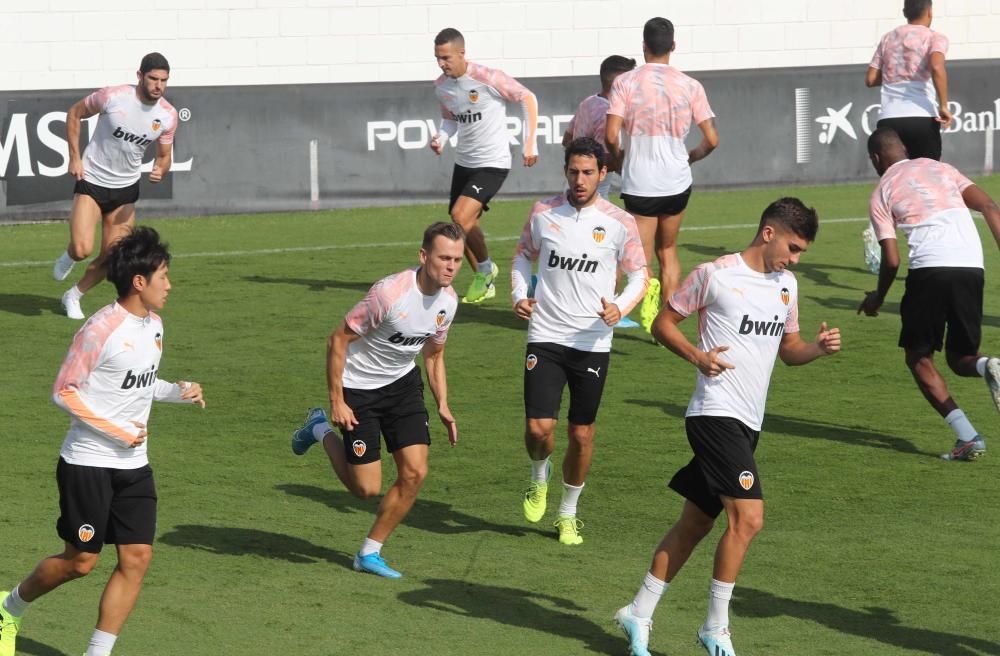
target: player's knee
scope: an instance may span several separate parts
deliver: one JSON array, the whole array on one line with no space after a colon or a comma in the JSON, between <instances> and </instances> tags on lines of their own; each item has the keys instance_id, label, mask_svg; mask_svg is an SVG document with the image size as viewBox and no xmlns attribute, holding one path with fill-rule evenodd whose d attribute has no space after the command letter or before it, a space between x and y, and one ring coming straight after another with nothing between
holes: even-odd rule
<instances>
[{"instance_id":1,"label":"player's knee","mask_svg":"<svg viewBox=\"0 0 1000 656\"><path fill-rule=\"evenodd\" d=\"M93 252L93 242L72 242L67 250L67 252L71 258L77 261L80 261L88 257Z\"/></svg>"},{"instance_id":2,"label":"player's knee","mask_svg":"<svg viewBox=\"0 0 1000 656\"><path fill-rule=\"evenodd\" d=\"M592 447L594 439L594 432L591 426L572 426L570 429L568 434L569 440L579 447L588 448Z\"/></svg>"},{"instance_id":3,"label":"player's knee","mask_svg":"<svg viewBox=\"0 0 1000 656\"><path fill-rule=\"evenodd\" d=\"M378 496L381 492L381 486L370 483L357 483L351 488L351 492L356 498L364 500Z\"/></svg>"},{"instance_id":4,"label":"player's knee","mask_svg":"<svg viewBox=\"0 0 1000 656\"><path fill-rule=\"evenodd\" d=\"M66 578L71 580L84 577L92 571L98 562L98 554L84 553L80 553L69 561L69 566L66 572Z\"/></svg>"},{"instance_id":5,"label":"player's knee","mask_svg":"<svg viewBox=\"0 0 1000 656\"><path fill-rule=\"evenodd\" d=\"M764 519L762 512L751 512L747 513L743 513L738 517L734 527L735 531L749 541L763 529Z\"/></svg>"},{"instance_id":6,"label":"player's knee","mask_svg":"<svg viewBox=\"0 0 1000 656\"><path fill-rule=\"evenodd\" d=\"M144 574L150 565L152 558L152 546L143 545L143 548L134 548L123 550L119 557L119 567L123 570L133 573Z\"/></svg>"},{"instance_id":7,"label":"player's knee","mask_svg":"<svg viewBox=\"0 0 1000 656\"><path fill-rule=\"evenodd\" d=\"M426 478L428 470L426 465L420 466L410 466L399 470L397 479L404 488L411 489L419 489L422 485Z\"/></svg>"}]
</instances>

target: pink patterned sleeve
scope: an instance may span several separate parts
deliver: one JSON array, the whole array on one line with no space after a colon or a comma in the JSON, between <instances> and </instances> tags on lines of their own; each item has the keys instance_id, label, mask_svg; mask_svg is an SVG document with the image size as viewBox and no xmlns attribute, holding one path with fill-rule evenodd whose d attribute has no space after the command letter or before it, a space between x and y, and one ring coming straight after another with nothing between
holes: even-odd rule
<instances>
[{"instance_id":1,"label":"pink patterned sleeve","mask_svg":"<svg viewBox=\"0 0 1000 656\"><path fill-rule=\"evenodd\" d=\"M366 296L349 311L345 318L346 325L357 334L365 335L377 328L380 323L385 319L388 310L388 306L384 304L385 296L385 280L383 279L372 286Z\"/></svg>"},{"instance_id":2,"label":"pink patterned sleeve","mask_svg":"<svg viewBox=\"0 0 1000 656\"><path fill-rule=\"evenodd\" d=\"M949 46L949 40L945 35L937 32L934 32L931 38L928 54L935 52L939 52L943 54L947 53Z\"/></svg>"},{"instance_id":3,"label":"pink patterned sleeve","mask_svg":"<svg viewBox=\"0 0 1000 656\"><path fill-rule=\"evenodd\" d=\"M693 270L669 299L670 306L683 316L689 316L704 307L712 270L712 264L706 263L700 265Z\"/></svg>"},{"instance_id":4,"label":"pink patterned sleeve","mask_svg":"<svg viewBox=\"0 0 1000 656\"><path fill-rule=\"evenodd\" d=\"M890 208L885 199L881 184L873 191L869 206L870 222L878 241L896 238L896 224Z\"/></svg>"},{"instance_id":5,"label":"pink patterned sleeve","mask_svg":"<svg viewBox=\"0 0 1000 656\"><path fill-rule=\"evenodd\" d=\"M619 75L614 82L609 97L609 107L606 114L625 117L625 110L627 102L627 88L625 84L626 75Z\"/></svg>"},{"instance_id":6,"label":"pink patterned sleeve","mask_svg":"<svg viewBox=\"0 0 1000 656\"><path fill-rule=\"evenodd\" d=\"M951 182L955 184L959 192L960 193L974 184L971 180L966 177L953 166L946 163L942 163L946 176Z\"/></svg>"},{"instance_id":7,"label":"pink patterned sleeve","mask_svg":"<svg viewBox=\"0 0 1000 656\"><path fill-rule=\"evenodd\" d=\"M700 82L694 81L691 100L691 109L695 124L699 124L715 116L708 102L706 94L703 86Z\"/></svg>"},{"instance_id":8,"label":"pink patterned sleeve","mask_svg":"<svg viewBox=\"0 0 1000 656\"><path fill-rule=\"evenodd\" d=\"M433 338L434 343L443 344L446 342L449 330L455 318L455 312L453 308L450 316L446 316L442 319ZM457 295L453 288L449 287L444 291L455 301L455 306L457 309Z\"/></svg>"},{"instance_id":9,"label":"pink patterned sleeve","mask_svg":"<svg viewBox=\"0 0 1000 656\"><path fill-rule=\"evenodd\" d=\"M175 108L167 104L171 118L171 124L169 128L165 130L159 138L159 144L169 145L173 144L175 134L179 120L178 113Z\"/></svg>"},{"instance_id":10,"label":"pink patterned sleeve","mask_svg":"<svg viewBox=\"0 0 1000 656\"><path fill-rule=\"evenodd\" d=\"M797 292L796 297L792 303L787 316L785 324L785 334L800 332L799 319L799 314L797 302Z\"/></svg>"},{"instance_id":11,"label":"pink patterned sleeve","mask_svg":"<svg viewBox=\"0 0 1000 656\"><path fill-rule=\"evenodd\" d=\"M882 68L882 60L883 56L882 52L883 50L884 38L880 42L875 51L869 64L869 67L879 70L883 69Z\"/></svg>"},{"instance_id":12,"label":"pink patterned sleeve","mask_svg":"<svg viewBox=\"0 0 1000 656\"><path fill-rule=\"evenodd\" d=\"M501 70L478 65L474 67L470 66L469 75L474 78L491 86L507 101L520 102L532 93L514 78Z\"/></svg>"},{"instance_id":13,"label":"pink patterned sleeve","mask_svg":"<svg viewBox=\"0 0 1000 656\"><path fill-rule=\"evenodd\" d=\"M94 114L102 112L111 96L112 87L104 87L93 92L84 99L85 108L90 112Z\"/></svg>"},{"instance_id":14,"label":"pink patterned sleeve","mask_svg":"<svg viewBox=\"0 0 1000 656\"><path fill-rule=\"evenodd\" d=\"M441 117L446 120L455 120L455 116L443 103L439 103L441 111Z\"/></svg>"}]
</instances>

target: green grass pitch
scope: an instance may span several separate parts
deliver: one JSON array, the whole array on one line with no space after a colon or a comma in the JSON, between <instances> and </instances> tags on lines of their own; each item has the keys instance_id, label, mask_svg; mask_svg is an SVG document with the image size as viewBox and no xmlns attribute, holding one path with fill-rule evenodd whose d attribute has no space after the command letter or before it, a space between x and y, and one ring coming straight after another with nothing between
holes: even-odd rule
<instances>
[{"instance_id":1,"label":"green grass pitch","mask_svg":"<svg viewBox=\"0 0 1000 656\"><path fill-rule=\"evenodd\" d=\"M383 551L406 577L391 582L351 571L350 560L371 522L376 501L356 501L340 486L320 452L293 457L287 439L309 406L325 403L324 354L328 333L377 278L414 264L422 228L446 214L443 206L161 220L139 216L168 239L174 251L161 377L198 380L206 388L207 410L158 404L150 421L150 455L160 494L158 538L143 592L115 654L478 655L511 654L625 654L627 646L610 619L639 586L656 542L677 516L682 502L664 483L690 457L681 419L695 381L695 369L632 330L617 333L598 428L594 464L579 506L585 543L572 549L558 544L551 526L558 485L550 489L550 512L539 526L521 518L520 497L529 472L522 441L521 375L526 328L509 307L509 260L530 203L499 201L483 220L502 272L497 298L482 307L461 306L446 349L451 405L459 425L459 444L452 450L432 412L431 470L417 505ZM767 503L765 528L751 548L732 603L732 630L740 655L961 655L1000 655L1000 550L1000 430L984 383L944 373L955 397L986 439L991 453L977 463L948 463L937 458L953 444L953 434L920 396L897 349L899 280L878 319L856 316L855 309L876 278L863 269L861 237L871 184L694 193L679 249L684 270L749 243L764 205L783 194L798 195L821 213L819 236L798 267L802 332L811 341L822 320L843 330L843 353L800 368L776 365L758 459ZM50 279L51 263L68 239L65 224L0 226L0 590L14 585L40 558L62 548L53 528L58 512L54 468L68 419L48 400L54 377L78 324L60 315L59 297L65 286ZM95 620L98 597L115 560L110 548L93 574L38 601L25 617L18 653L43 656L82 654ZM696 656L695 632L704 617L712 556L724 518L674 582L657 611L651 645L654 655ZM979 220L987 262L983 351L1000 353L1000 257L991 235ZM114 298L112 287L105 283L83 299L88 315ZM992 196L1000 198L1000 177L979 181ZM457 281L460 294L470 278L466 267ZM565 453L565 436L560 431L555 458ZM386 459L386 482L395 473Z\"/></svg>"}]
</instances>

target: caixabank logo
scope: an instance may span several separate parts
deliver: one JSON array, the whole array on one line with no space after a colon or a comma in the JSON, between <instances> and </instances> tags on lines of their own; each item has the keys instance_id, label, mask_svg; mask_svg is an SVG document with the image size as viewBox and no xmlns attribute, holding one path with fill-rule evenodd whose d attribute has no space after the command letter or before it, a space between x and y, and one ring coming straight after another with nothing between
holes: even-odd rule
<instances>
[{"instance_id":1,"label":"caixabank logo","mask_svg":"<svg viewBox=\"0 0 1000 656\"><path fill-rule=\"evenodd\" d=\"M808 87L795 88L796 146L796 164L808 164L821 155L821 151L836 143L846 141L863 142L876 128L881 107L879 103L865 103L843 97L831 103L814 103L812 89ZM967 133L991 133L1000 128L1000 98L993 98L987 108L969 107L958 101L949 101L948 106L954 117L951 125L942 132L946 134Z\"/></svg>"},{"instance_id":2,"label":"caixabank logo","mask_svg":"<svg viewBox=\"0 0 1000 656\"><path fill-rule=\"evenodd\" d=\"M7 110L7 115L0 114L0 180L4 181L6 206L16 206L71 199L74 182L67 174L69 155L65 129L66 109L75 101L66 97L55 97L21 101L15 98L0 104L0 112ZM179 137L174 144L171 174L183 174L193 171L194 155L184 149L183 124L192 119L191 110L183 106L178 112L181 125L178 129ZM172 198L172 176L166 176L161 183L147 186L144 175L151 171L157 147L149 137L144 160L142 198ZM80 133L80 152L82 153L94 134L100 116L96 115L82 121ZM115 137L135 142L140 141L140 136L124 133ZM151 126L152 133L158 132L160 126Z\"/></svg>"}]
</instances>

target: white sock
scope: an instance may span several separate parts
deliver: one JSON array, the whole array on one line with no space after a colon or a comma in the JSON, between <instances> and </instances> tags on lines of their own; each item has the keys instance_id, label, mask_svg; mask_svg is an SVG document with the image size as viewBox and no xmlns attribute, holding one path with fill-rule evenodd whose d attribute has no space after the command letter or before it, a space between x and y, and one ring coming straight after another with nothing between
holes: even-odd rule
<instances>
[{"instance_id":1,"label":"white sock","mask_svg":"<svg viewBox=\"0 0 1000 656\"><path fill-rule=\"evenodd\" d=\"M327 421L314 426L312 430L313 437L317 442L321 443L328 432L334 431L332 427Z\"/></svg>"},{"instance_id":2,"label":"white sock","mask_svg":"<svg viewBox=\"0 0 1000 656\"><path fill-rule=\"evenodd\" d=\"M976 371L981 377L985 377L986 373L986 366L989 359L988 357L980 357L976 362Z\"/></svg>"},{"instance_id":3,"label":"white sock","mask_svg":"<svg viewBox=\"0 0 1000 656\"><path fill-rule=\"evenodd\" d=\"M631 613L636 617L650 620L656 607L662 596L667 590L669 586L667 582L660 580L651 573L647 572L643 582L631 604Z\"/></svg>"},{"instance_id":4,"label":"white sock","mask_svg":"<svg viewBox=\"0 0 1000 656\"><path fill-rule=\"evenodd\" d=\"M477 270L480 273L489 275L492 271L493 264L491 258L487 257L484 261L478 263Z\"/></svg>"},{"instance_id":5,"label":"white sock","mask_svg":"<svg viewBox=\"0 0 1000 656\"><path fill-rule=\"evenodd\" d=\"M559 516L576 516L578 500L584 486L584 483L577 487L563 481L563 492L561 502L559 508Z\"/></svg>"},{"instance_id":6,"label":"white sock","mask_svg":"<svg viewBox=\"0 0 1000 656\"><path fill-rule=\"evenodd\" d=\"M27 609L30 603L22 599L19 594L19 586L15 586L10 592L4 601L3 606L4 610L11 614L19 617L22 616Z\"/></svg>"},{"instance_id":7,"label":"white sock","mask_svg":"<svg viewBox=\"0 0 1000 656\"><path fill-rule=\"evenodd\" d=\"M531 465L532 471L531 480L534 482L546 483L548 479L549 469L549 456L542 460L532 460Z\"/></svg>"},{"instance_id":8,"label":"white sock","mask_svg":"<svg viewBox=\"0 0 1000 656\"><path fill-rule=\"evenodd\" d=\"M110 654L117 639L116 635L95 629L89 643L88 648L84 656L106 656Z\"/></svg>"},{"instance_id":9,"label":"white sock","mask_svg":"<svg viewBox=\"0 0 1000 656\"><path fill-rule=\"evenodd\" d=\"M373 553L379 553L383 545L384 544L366 537L362 545L359 553L363 557Z\"/></svg>"},{"instance_id":10,"label":"white sock","mask_svg":"<svg viewBox=\"0 0 1000 656\"><path fill-rule=\"evenodd\" d=\"M955 432L959 439L965 442L973 441L979 435L961 409L955 409L946 416L945 420Z\"/></svg>"},{"instance_id":11,"label":"white sock","mask_svg":"<svg viewBox=\"0 0 1000 656\"><path fill-rule=\"evenodd\" d=\"M75 285L67 291L67 294L77 300L81 299L84 293L80 291L76 285Z\"/></svg>"},{"instance_id":12,"label":"white sock","mask_svg":"<svg viewBox=\"0 0 1000 656\"><path fill-rule=\"evenodd\" d=\"M64 251L57 260L57 262L60 268L66 269L74 265L76 261L71 257L67 251Z\"/></svg>"},{"instance_id":13,"label":"white sock","mask_svg":"<svg viewBox=\"0 0 1000 656\"><path fill-rule=\"evenodd\" d=\"M710 589L708 611L708 615L704 627L707 631L715 631L728 626L729 622L728 610L735 583L727 583L719 581L713 578L710 584Z\"/></svg>"}]
</instances>

